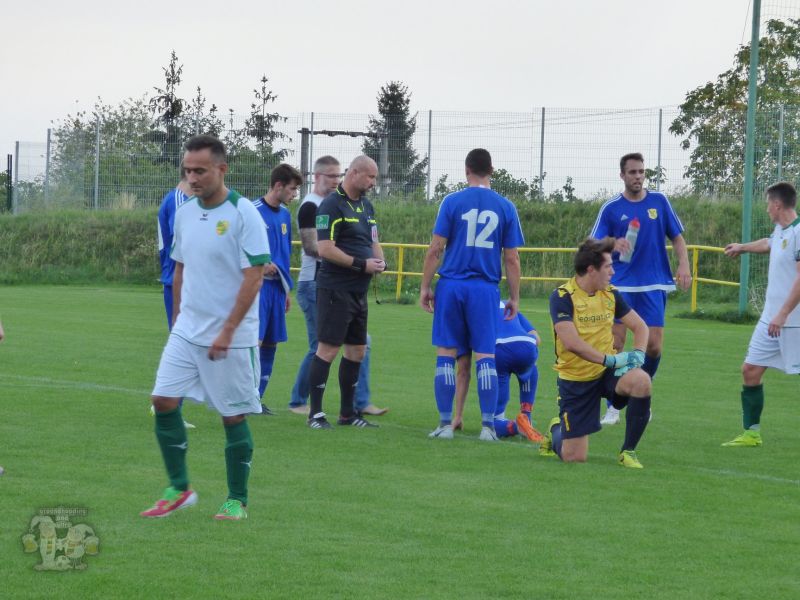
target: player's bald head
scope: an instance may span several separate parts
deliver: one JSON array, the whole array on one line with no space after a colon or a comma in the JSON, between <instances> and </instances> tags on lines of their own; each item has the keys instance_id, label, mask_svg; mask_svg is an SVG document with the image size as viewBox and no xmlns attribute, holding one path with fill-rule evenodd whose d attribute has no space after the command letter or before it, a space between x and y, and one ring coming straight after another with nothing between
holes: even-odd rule
<instances>
[{"instance_id":1,"label":"player's bald head","mask_svg":"<svg viewBox=\"0 0 800 600\"><path fill-rule=\"evenodd\" d=\"M365 171L374 170L377 172L378 167L375 161L369 157L365 155L359 155L352 160L349 167L350 170Z\"/></svg>"}]
</instances>

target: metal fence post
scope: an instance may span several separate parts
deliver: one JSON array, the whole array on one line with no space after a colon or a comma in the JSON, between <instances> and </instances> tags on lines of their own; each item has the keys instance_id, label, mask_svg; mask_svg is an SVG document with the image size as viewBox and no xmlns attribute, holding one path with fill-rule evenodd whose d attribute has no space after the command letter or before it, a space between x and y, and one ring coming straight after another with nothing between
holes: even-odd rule
<instances>
[{"instance_id":1,"label":"metal fence post","mask_svg":"<svg viewBox=\"0 0 800 600\"><path fill-rule=\"evenodd\" d=\"M13 177L12 200L12 213L16 215L19 209L18 204L18 192L19 170L19 141L15 141L15 154L13 164Z\"/></svg>"},{"instance_id":2,"label":"metal fence post","mask_svg":"<svg viewBox=\"0 0 800 600\"><path fill-rule=\"evenodd\" d=\"M310 129L309 152L308 160L309 162L310 168L313 168L314 146L314 112L311 112L310 119Z\"/></svg>"},{"instance_id":3,"label":"metal fence post","mask_svg":"<svg viewBox=\"0 0 800 600\"><path fill-rule=\"evenodd\" d=\"M544 157L545 123L545 107L542 107L541 112L541 122L540 145L539 179L540 197L544 197L543 185L544 173L543 171Z\"/></svg>"},{"instance_id":4,"label":"metal fence post","mask_svg":"<svg viewBox=\"0 0 800 600\"><path fill-rule=\"evenodd\" d=\"M432 138L432 110L429 110L428 131L427 171L427 186L426 197L428 201L432 200L431 195L431 160Z\"/></svg>"},{"instance_id":5,"label":"metal fence post","mask_svg":"<svg viewBox=\"0 0 800 600\"><path fill-rule=\"evenodd\" d=\"M6 180L5 184L6 188L6 206L5 208L9 213L12 212L13 194L12 174L13 168L13 158L12 154L7 154L7 163Z\"/></svg>"},{"instance_id":6,"label":"metal fence post","mask_svg":"<svg viewBox=\"0 0 800 600\"><path fill-rule=\"evenodd\" d=\"M663 109L659 108L658 119L658 135L657 158L656 185L656 190L660 192L660 187L662 176L662 166L661 162L662 154L662 133L663 113Z\"/></svg>"},{"instance_id":7,"label":"metal fence post","mask_svg":"<svg viewBox=\"0 0 800 600\"><path fill-rule=\"evenodd\" d=\"M49 174L50 168L51 146L51 128L48 128L47 131L46 154L45 174L44 183L44 195L45 205L49 205Z\"/></svg>"},{"instance_id":8,"label":"metal fence post","mask_svg":"<svg viewBox=\"0 0 800 600\"><path fill-rule=\"evenodd\" d=\"M98 114L96 118L95 156L94 173L93 207L96 211L99 208L99 181L100 159L100 118Z\"/></svg>"},{"instance_id":9,"label":"metal fence post","mask_svg":"<svg viewBox=\"0 0 800 600\"><path fill-rule=\"evenodd\" d=\"M301 165L301 172L303 177L302 194L303 198L307 195L310 183L309 181L311 175L309 167L309 142L310 134L309 129L304 127L300 129L301 137L301 147L300 151Z\"/></svg>"},{"instance_id":10,"label":"metal fence post","mask_svg":"<svg viewBox=\"0 0 800 600\"><path fill-rule=\"evenodd\" d=\"M777 170L777 181L782 181L782 165L783 159L784 137L784 106L782 103L779 108L779 143L778 147Z\"/></svg>"}]
</instances>

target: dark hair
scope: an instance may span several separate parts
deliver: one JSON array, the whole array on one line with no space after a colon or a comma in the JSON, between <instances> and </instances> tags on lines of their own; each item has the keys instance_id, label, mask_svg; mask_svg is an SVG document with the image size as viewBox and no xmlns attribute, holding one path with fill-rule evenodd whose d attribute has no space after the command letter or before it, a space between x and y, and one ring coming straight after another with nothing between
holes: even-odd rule
<instances>
[{"instance_id":1,"label":"dark hair","mask_svg":"<svg viewBox=\"0 0 800 600\"><path fill-rule=\"evenodd\" d=\"M313 168L313 172L315 173L321 170L322 168L330 166L340 166L340 162L334 157L329 155L325 155L318 158L315 162Z\"/></svg>"},{"instance_id":2,"label":"dark hair","mask_svg":"<svg viewBox=\"0 0 800 600\"><path fill-rule=\"evenodd\" d=\"M465 167L474 174L480 177L490 176L493 172L492 162L490 154L487 150L481 148L477 148L470 151L467 155L465 161Z\"/></svg>"},{"instance_id":3,"label":"dark hair","mask_svg":"<svg viewBox=\"0 0 800 600\"><path fill-rule=\"evenodd\" d=\"M184 147L187 152L199 151L208 148L212 156L217 162L227 163L226 149L224 145L218 138L208 135L197 135L188 139L185 143Z\"/></svg>"},{"instance_id":4,"label":"dark hair","mask_svg":"<svg viewBox=\"0 0 800 600\"><path fill-rule=\"evenodd\" d=\"M581 276L586 274L590 265L598 269L602 266L604 259L604 254L613 252L615 243L615 239L611 237L606 237L599 240L591 238L587 238L580 246L574 258L574 265L576 274Z\"/></svg>"},{"instance_id":5,"label":"dark hair","mask_svg":"<svg viewBox=\"0 0 800 600\"><path fill-rule=\"evenodd\" d=\"M797 193L795 188L790 182L779 182L767 188L766 193L768 199L779 200L785 209L795 208L797 201Z\"/></svg>"},{"instance_id":6,"label":"dark hair","mask_svg":"<svg viewBox=\"0 0 800 600\"><path fill-rule=\"evenodd\" d=\"M301 174L297 169L286 163L282 163L272 169L270 177L270 188L274 187L277 183L281 183L287 186L294 182L301 184L304 182Z\"/></svg>"},{"instance_id":7,"label":"dark hair","mask_svg":"<svg viewBox=\"0 0 800 600\"><path fill-rule=\"evenodd\" d=\"M620 160L620 172L623 173L625 172L625 166L627 161L632 160L644 162L644 158L642 154L638 152L633 153L629 153L622 156Z\"/></svg>"}]
</instances>

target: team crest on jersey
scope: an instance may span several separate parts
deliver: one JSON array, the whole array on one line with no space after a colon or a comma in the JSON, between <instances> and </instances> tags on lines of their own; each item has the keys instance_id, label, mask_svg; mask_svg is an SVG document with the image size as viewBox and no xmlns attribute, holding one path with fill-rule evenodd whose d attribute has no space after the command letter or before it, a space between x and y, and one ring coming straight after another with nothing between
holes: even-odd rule
<instances>
[{"instance_id":1,"label":"team crest on jersey","mask_svg":"<svg viewBox=\"0 0 800 600\"><path fill-rule=\"evenodd\" d=\"M658 217L658 213L656 208L652 208L648 209L648 215L651 220L656 220Z\"/></svg>"},{"instance_id":2,"label":"team crest on jersey","mask_svg":"<svg viewBox=\"0 0 800 600\"><path fill-rule=\"evenodd\" d=\"M216 225L216 233L220 236L224 235L228 231L229 227L229 222L226 220L219 220Z\"/></svg>"},{"instance_id":3,"label":"team crest on jersey","mask_svg":"<svg viewBox=\"0 0 800 600\"><path fill-rule=\"evenodd\" d=\"M327 229L329 225L329 215L317 215L315 223L317 229Z\"/></svg>"},{"instance_id":4,"label":"team crest on jersey","mask_svg":"<svg viewBox=\"0 0 800 600\"><path fill-rule=\"evenodd\" d=\"M781 249L784 250L787 248L788 244L788 239L784 239L782 240Z\"/></svg>"},{"instance_id":5,"label":"team crest on jersey","mask_svg":"<svg viewBox=\"0 0 800 600\"><path fill-rule=\"evenodd\" d=\"M286 235L287 233L287 227L286 223L282 223L281 225L281 229L282 235Z\"/></svg>"}]
</instances>

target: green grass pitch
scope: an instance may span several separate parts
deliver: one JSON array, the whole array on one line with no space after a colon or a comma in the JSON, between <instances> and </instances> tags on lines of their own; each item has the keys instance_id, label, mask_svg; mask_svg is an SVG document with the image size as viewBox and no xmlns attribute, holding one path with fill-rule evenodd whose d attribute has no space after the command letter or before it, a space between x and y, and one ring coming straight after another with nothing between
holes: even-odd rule
<instances>
[{"instance_id":1,"label":"green grass pitch","mask_svg":"<svg viewBox=\"0 0 800 600\"><path fill-rule=\"evenodd\" d=\"M250 483L250 518L242 523L216 522L211 517L225 498L224 437L218 417L200 405L188 404L184 415L199 428L189 432L189 472L199 505L158 521L138 517L167 485L148 410L148 396L166 332L159 288L43 287L6 287L0 290L0 312L8 338L0 344L0 463L7 471L0 479L0 554L3 598L533 598L800 598L800 571L796 566L800 533L800 378L769 372L767 377L762 449L720 448L740 431L739 368L752 326L670 318L667 324L664 359L654 385L653 420L639 448L644 471L621 469L615 461L624 425L607 428L591 438L589 463L574 466L539 457L533 445L519 439L491 445L477 441L479 422L475 392L469 398L465 432L449 443L425 437L437 422L432 381L435 355L430 345L430 316L414 306L370 303L374 401L391 408L376 430L313 431L284 407L306 342L301 312L294 305L289 316L290 342L280 346L266 401L279 415L250 418L256 446ZM100 553L87 558L86 571L57 573L34 571L40 555L23 553L21 539L38 508L57 505L88 508L85 519L100 538ZM544 333L535 419L542 426L556 413L549 323L544 300L524 300L522 309ZM325 402L329 414L337 414L338 390L334 368Z\"/></svg>"}]
</instances>

